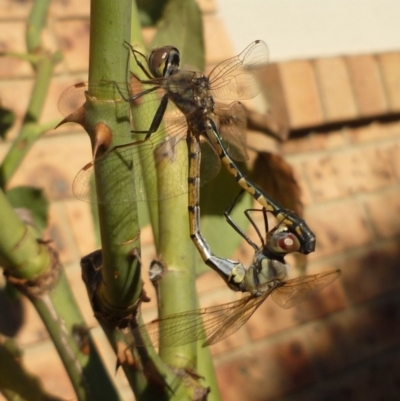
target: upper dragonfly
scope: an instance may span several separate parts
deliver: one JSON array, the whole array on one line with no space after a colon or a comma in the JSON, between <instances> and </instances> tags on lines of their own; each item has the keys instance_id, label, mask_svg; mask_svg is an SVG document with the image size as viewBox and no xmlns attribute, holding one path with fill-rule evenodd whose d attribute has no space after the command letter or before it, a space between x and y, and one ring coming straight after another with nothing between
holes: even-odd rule
<instances>
[{"instance_id":1,"label":"upper dragonfly","mask_svg":"<svg viewBox=\"0 0 400 401\"><path fill-rule=\"evenodd\" d=\"M304 221L294 213L280 206L242 173L233 160L241 161L247 158L244 146L246 122L245 112L241 103L236 101L228 105L217 103L223 101L254 98L261 90L256 78L257 68L268 62L268 48L263 41L255 40L238 55L219 63L207 76L202 73L179 69L180 58L178 49L168 46L153 50L147 60L144 55L131 47L132 53L137 63L147 76L147 80L138 80L144 89L138 93L128 92L124 87L114 83L108 85L117 89L122 99L131 103L140 102L140 114L144 119L148 117L154 100L146 100L149 93L161 91L162 96L154 101L159 102L157 110L150 118L149 126L144 129L137 129L133 120L133 132L144 134L143 143L139 145L135 142L117 147L97 158L82 169L74 180L74 193L80 199L91 201L90 184L94 164L109 163L117 159L124 161L125 168L129 168L132 174L123 174L121 178L126 189L124 201L157 200L159 195L146 188L146 180L156 177L155 161L166 154L170 154L179 140L185 138L188 145L188 160L175 160L189 171L188 186L172 185L164 193L165 198L175 196L179 193L189 190L190 233L205 262L211 254L206 250L198 228L199 182L204 183L219 171L220 159L242 188L248 192L264 207L294 232L300 241L299 251L306 254L315 250L315 236ZM110 171L110 181L119 180L118 171ZM98 203L106 200L97 198ZM201 146L204 142L206 151Z\"/></svg>"}]
</instances>

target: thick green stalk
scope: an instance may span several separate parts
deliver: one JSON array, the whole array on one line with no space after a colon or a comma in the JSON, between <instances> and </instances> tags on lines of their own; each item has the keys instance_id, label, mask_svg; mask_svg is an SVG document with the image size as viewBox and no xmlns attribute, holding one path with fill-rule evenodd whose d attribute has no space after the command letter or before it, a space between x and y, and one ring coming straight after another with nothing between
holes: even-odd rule
<instances>
[{"instance_id":1,"label":"thick green stalk","mask_svg":"<svg viewBox=\"0 0 400 401\"><path fill-rule=\"evenodd\" d=\"M139 230L139 221L136 202L125 203L119 199L125 199L127 189L124 183L131 182L130 178L129 159L116 158L115 163L98 164L96 171L97 195L106 201L99 206L99 217L102 245L102 280L96 292L95 297L98 308L96 312L115 319L126 317L135 312L141 291L140 264L138 259L132 256L134 252L140 252ZM89 81L109 80L119 82L127 82L129 49L124 45L124 40L129 42L131 31L131 0L112 2L108 0L91 0L91 31ZM169 399L169 389L163 385L163 379L171 375L167 368L161 364L153 349L141 351L138 365L122 360L120 344L124 344L126 353L132 344L125 338L123 325L114 324L109 320L99 319L102 326L109 340L120 359L124 371L137 399L141 400L158 399ZM95 146L98 137L96 130L99 122L103 123L107 132L111 133L111 147L132 142L131 128L129 119L130 107L128 102L99 102L95 99L104 99L104 93L94 91L99 89L94 85L90 90L85 107L86 128ZM147 366L157 367L155 373L148 374ZM136 360L139 354L132 348L133 355ZM121 98L116 90L116 98Z\"/></svg>"},{"instance_id":2,"label":"thick green stalk","mask_svg":"<svg viewBox=\"0 0 400 401\"><path fill-rule=\"evenodd\" d=\"M40 276L48 269L50 258L45 245L37 241L36 233L33 229L25 225L15 212L2 190L0 190L0 219L1 223L0 232L0 265L15 277L31 280Z\"/></svg>"},{"instance_id":3,"label":"thick green stalk","mask_svg":"<svg viewBox=\"0 0 400 401\"><path fill-rule=\"evenodd\" d=\"M97 293L101 309L111 314L126 313L126 309L133 306L138 299L141 291L140 266L138 259L130 257L131 252L140 247L139 236L140 231L136 203L123 201L127 190L124 186L132 173L127 166L129 159L122 160L115 158L115 163L99 163L95 169L98 198L104 199L104 203L99 205L99 217L103 258L102 281ZM112 135L110 148L130 142L129 104L125 102L99 102L95 99L103 99L110 94L105 93L95 86L91 87L90 82L97 82L104 80L126 82L129 52L124 45L124 41L130 38L130 18L131 0L112 2L105 0L91 0L91 19L89 73L89 94L85 105L86 127L94 146L98 143L99 123L102 123L107 135Z\"/></svg>"},{"instance_id":4,"label":"thick green stalk","mask_svg":"<svg viewBox=\"0 0 400 401\"><path fill-rule=\"evenodd\" d=\"M57 263L56 254L44 243L37 240L37 234L32 227L28 228L15 213L4 194L0 190L0 220L2 224L0 231L0 262L10 282L16 284L18 288L28 296L40 315L58 351L77 394L79 400L87 400L95 390L88 391L87 385L100 379L102 384L101 392L116 396L115 390L96 350L92 343L90 356L81 353L72 335L72 327L74 323L84 326L84 321L69 288L61 266ZM90 335L87 340L91 343Z\"/></svg>"},{"instance_id":5,"label":"thick green stalk","mask_svg":"<svg viewBox=\"0 0 400 401\"><path fill-rule=\"evenodd\" d=\"M132 103L131 109L132 117L135 130L140 131L145 131L149 129L153 118L157 110L157 94L151 93L146 95L146 101L149 106L145 115L141 112L141 108ZM137 50L144 54L147 53L143 40L136 2L133 2L132 11L132 17L131 38L130 43ZM147 203L153 234L155 245L158 249L159 238L158 215L158 202L155 202L153 198L153 201ZM136 63L135 58L131 55L130 64L130 71L141 79L147 80L148 78ZM148 193L156 193L155 188L157 187L156 176L153 181L146 181L146 189ZM145 152L138 151L141 158L148 156ZM142 134L135 139L143 139L144 135ZM150 100L156 100L151 105Z\"/></svg>"},{"instance_id":6,"label":"thick green stalk","mask_svg":"<svg viewBox=\"0 0 400 401\"><path fill-rule=\"evenodd\" d=\"M159 317L164 318L172 314L195 309L197 304L197 298L195 284L195 249L190 239L189 231L188 198L186 193L176 197L159 202L159 221L160 239L158 253L162 259L165 270L159 283ZM164 192L168 192L171 184L170 176L174 177L174 183L183 187L187 186L187 169L182 168L181 160L187 160L187 147L185 142L181 141L172 155L166 155L163 160L158 160L157 166L158 176L158 189L161 196ZM176 347L163 347L164 334L161 325L160 338L160 356L165 363L177 369L197 370L197 346L195 341ZM199 389L199 384L193 382L191 386L178 386L179 395L185 399Z\"/></svg>"}]
</instances>

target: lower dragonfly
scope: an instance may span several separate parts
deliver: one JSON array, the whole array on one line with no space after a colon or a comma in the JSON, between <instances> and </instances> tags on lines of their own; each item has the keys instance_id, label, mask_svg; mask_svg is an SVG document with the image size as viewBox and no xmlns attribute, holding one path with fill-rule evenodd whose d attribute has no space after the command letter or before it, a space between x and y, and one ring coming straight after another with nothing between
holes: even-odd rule
<instances>
[{"instance_id":1,"label":"lower dragonfly","mask_svg":"<svg viewBox=\"0 0 400 401\"><path fill-rule=\"evenodd\" d=\"M246 120L244 108L240 102L235 102L229 105L220 105L215 99L228 100L249 99L261 92L255 78L256 68L268 61L268 49L263 41L258 40L253 42L238 55L222 62L215 67L208 76L201 73L179 69L180 55L176 48L168 46L153 50L148 59L142 54L129 45L136 61L149 80L136 79L140 84L147 88L137 93L126 92L120 85L114 82L111 86L118 91L123 101L129 101L134 106L136 102L142 102L138 110L143 118L150 117L150 127L146 130L138 130L135 126L132 132L146 134L141 144L131 143L116 147L85 166L78 174L74 181L74 193L80 199L91 201L91 179L95 165L118 162L122 168L129 168L132 174L125 174L120 178L118 171L110 170L109 181L124 180L121 184L126 190L125 202L144 200L158 200L158 193L149 193L146 185L147 178L156 176L155 161L160 154L170 153L180 139L186 139L188 148L188 168L184 161L176 160L188 169L188 188L171 185L171 192L168 197L176 196L179 191L189 191L190 235L205 263L217 271L224 271L225 276L238 266L238 262L216 257L210 250L200 232L199 188L200 182L204 183L219 171L220 159L239 184L293 233L297 236L299 243L298 251L306 254L315 251L315 236L305 222L296 214L280 206L242 173L233 160L245 160L244 139ZM147 95L159 91L163 93L161 99L147 100ZM154 101L159 102L155 115L152 106ZM208 153L201 149L202 144L208 145ZM141 58L147 62L147 69L142 62ZM79 90L85 89L85 85L79 85ZM97 202L101 203L105 200L97 198Z\"/></svg>"},{"instance_id":2,"label":"lower dragonfly","mask_svg":"<svg viewBox=\"0 0 400 401\"><path fill-rule=\"evenodd\" d=\"M315 292L319 291L339 277L341 270L334 270L312 275L298 277L290 280L286 280L289 266L284 262L284 256L299 249L300 245L298 238L282 223L278 224L274 229L268 232L267 209L248 209L244 212L260 238L261 247L254 243L231 218L230 214L237 200L235 200L225 213L228 223L256 250L251 266L244 272L240 269L231 271L230 281L235 289L250 294L237 301L195 310L174 314L161 319L156 319L149 323L134 329L135 346L156 346L160 344L165 347L171 347L183 345L195 341L203 341L203 347L215 344L238 330L270 295L276 304L285 309L293 307L301 302ZM264 239L249 213L250 211L263 213L266 234ZM147 335L141 336L145 329Z\"/></svg>"}]
</instances>

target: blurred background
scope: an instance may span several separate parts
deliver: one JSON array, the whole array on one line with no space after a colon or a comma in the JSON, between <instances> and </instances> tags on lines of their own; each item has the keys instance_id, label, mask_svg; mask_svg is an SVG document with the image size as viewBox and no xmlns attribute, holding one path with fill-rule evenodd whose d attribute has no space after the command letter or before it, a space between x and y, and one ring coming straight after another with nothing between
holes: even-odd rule
<instances>
[{"instance_id":1,"label":"blurred background","mask_svg":"<svg viewBox=\"0 0 400 401\"><path fill-rule=\"evenodd\" d=\"M211 348L224 401L377 400L400 400L400 10L400 2L393 0L335 1L299 0L295 2L272 0L198 0L203 15L207 68L238 53L253 40L262 38L268 45L272 61L260 79L269 123L285 141L279 142L251 129L249 133L251 145L278 154L289 164L300 188L306 220L317 236L317 249L307 260L307 274L340 268L342 277L324 290L293 309L283 310L267 299L244 328ZM97 248L89 205L74 198L70 189L74 176L91 159L89 139L77 125L68 125L44 135L33 147L10 185L31 185L43 188L50 201L50 224L45 236L54 241L80 304L108 366L126 400L133 397L121 370L114 376L115 358L92 314L80 273L79 259ZM72 84L87 80L89 33L89 1L53 0L43 41L48 48L61 51L65 59L56 67L42 120L56 125L61 118L57 105L61 93ZM25 351L24 358L27 368L41 377L47 391L73 400L74 394L55 350L34 310L26 300L11 302L1 293L0 334L16 337ZM0 160L4 157L21 125L34 79L30 64L20 59L0 57L0 99L2 107L13 110L17 118L4 141L0 141ZM0 50L11 52L25 52L25 23L32 1L0 0ZM197 279L203 306L232 301L236 297L212 271ZM150 227L142 231L142 258L146 266L155 255ZM249 264L253 253L243 242L232 256ZM153 301L144 308L148 317L154 316L154 295L147 280L145 286ZM144 37L151 38L154 28L144 28Z\"/></svg>"}]
</instances>

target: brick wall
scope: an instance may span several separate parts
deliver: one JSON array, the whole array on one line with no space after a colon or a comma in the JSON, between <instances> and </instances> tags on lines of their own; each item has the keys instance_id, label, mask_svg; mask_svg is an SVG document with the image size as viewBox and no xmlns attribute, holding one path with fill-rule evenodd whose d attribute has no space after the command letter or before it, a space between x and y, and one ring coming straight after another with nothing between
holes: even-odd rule
<instances>
[{"instance_id":1,"label":"brick wall","mask_svg":"<svg viewBox=\"0 0 400 401\"><path fill-rule=\"evenodd\" d=\"M400 285L400 245L400 52L390 53L291 61L270 65L263 75L263 89L270 103L271 118L291 131L290 139L278 148L293 168L302 190L306 221L317 234L317 251L308 258L307 273L313 273L335 268L343 270L341 278L318 294L293 309L283 310L267 299L244 328L212 348L224 401L309 400L399 400L400 334L400 298L397 290ZM91 312L80 277L79 258L96 247L88 205L73 198L70 185L76 173L90 158L89 140L82 130L72 125L48 133L36 143L12 181L12 185L28 184L44 188L51 202L48 236L55 241L73 289L113 376L115 359ZM64 61L57 66L42 120L58 122L57 100L64 88L87 77L89 3L53 1L51 7L48 26L43 39L50 49L60 49L64 55ZM72 388L42 325L29 303L22 299L22 304L12 303L8 312L0 315L0 330L8 335L14 335L25 349L26 366L42 378L46 389L67 399L74 398ZM3 106L13 109L18 119L5 143L0 143L1 159L19 129L33 83L33 74L28 64L19 60L0 58L0 97ZM0 5L1 50L24 52L24 24L30 8L30 2L3 1ZM210 65L234 54L212 1L201 1L205 25L206 55ZM204 305L228 302L236 297L212 271L198 278L198 288ZM142 232L143 257L145 265L155 256L150 228ZM133 397L120 371L115 379L127 401ZM251 259L251 251L243 244L234 255L245 261ZM145 314L151 316L153 303L145 306Z\"/></svg>"}]
</instances>

